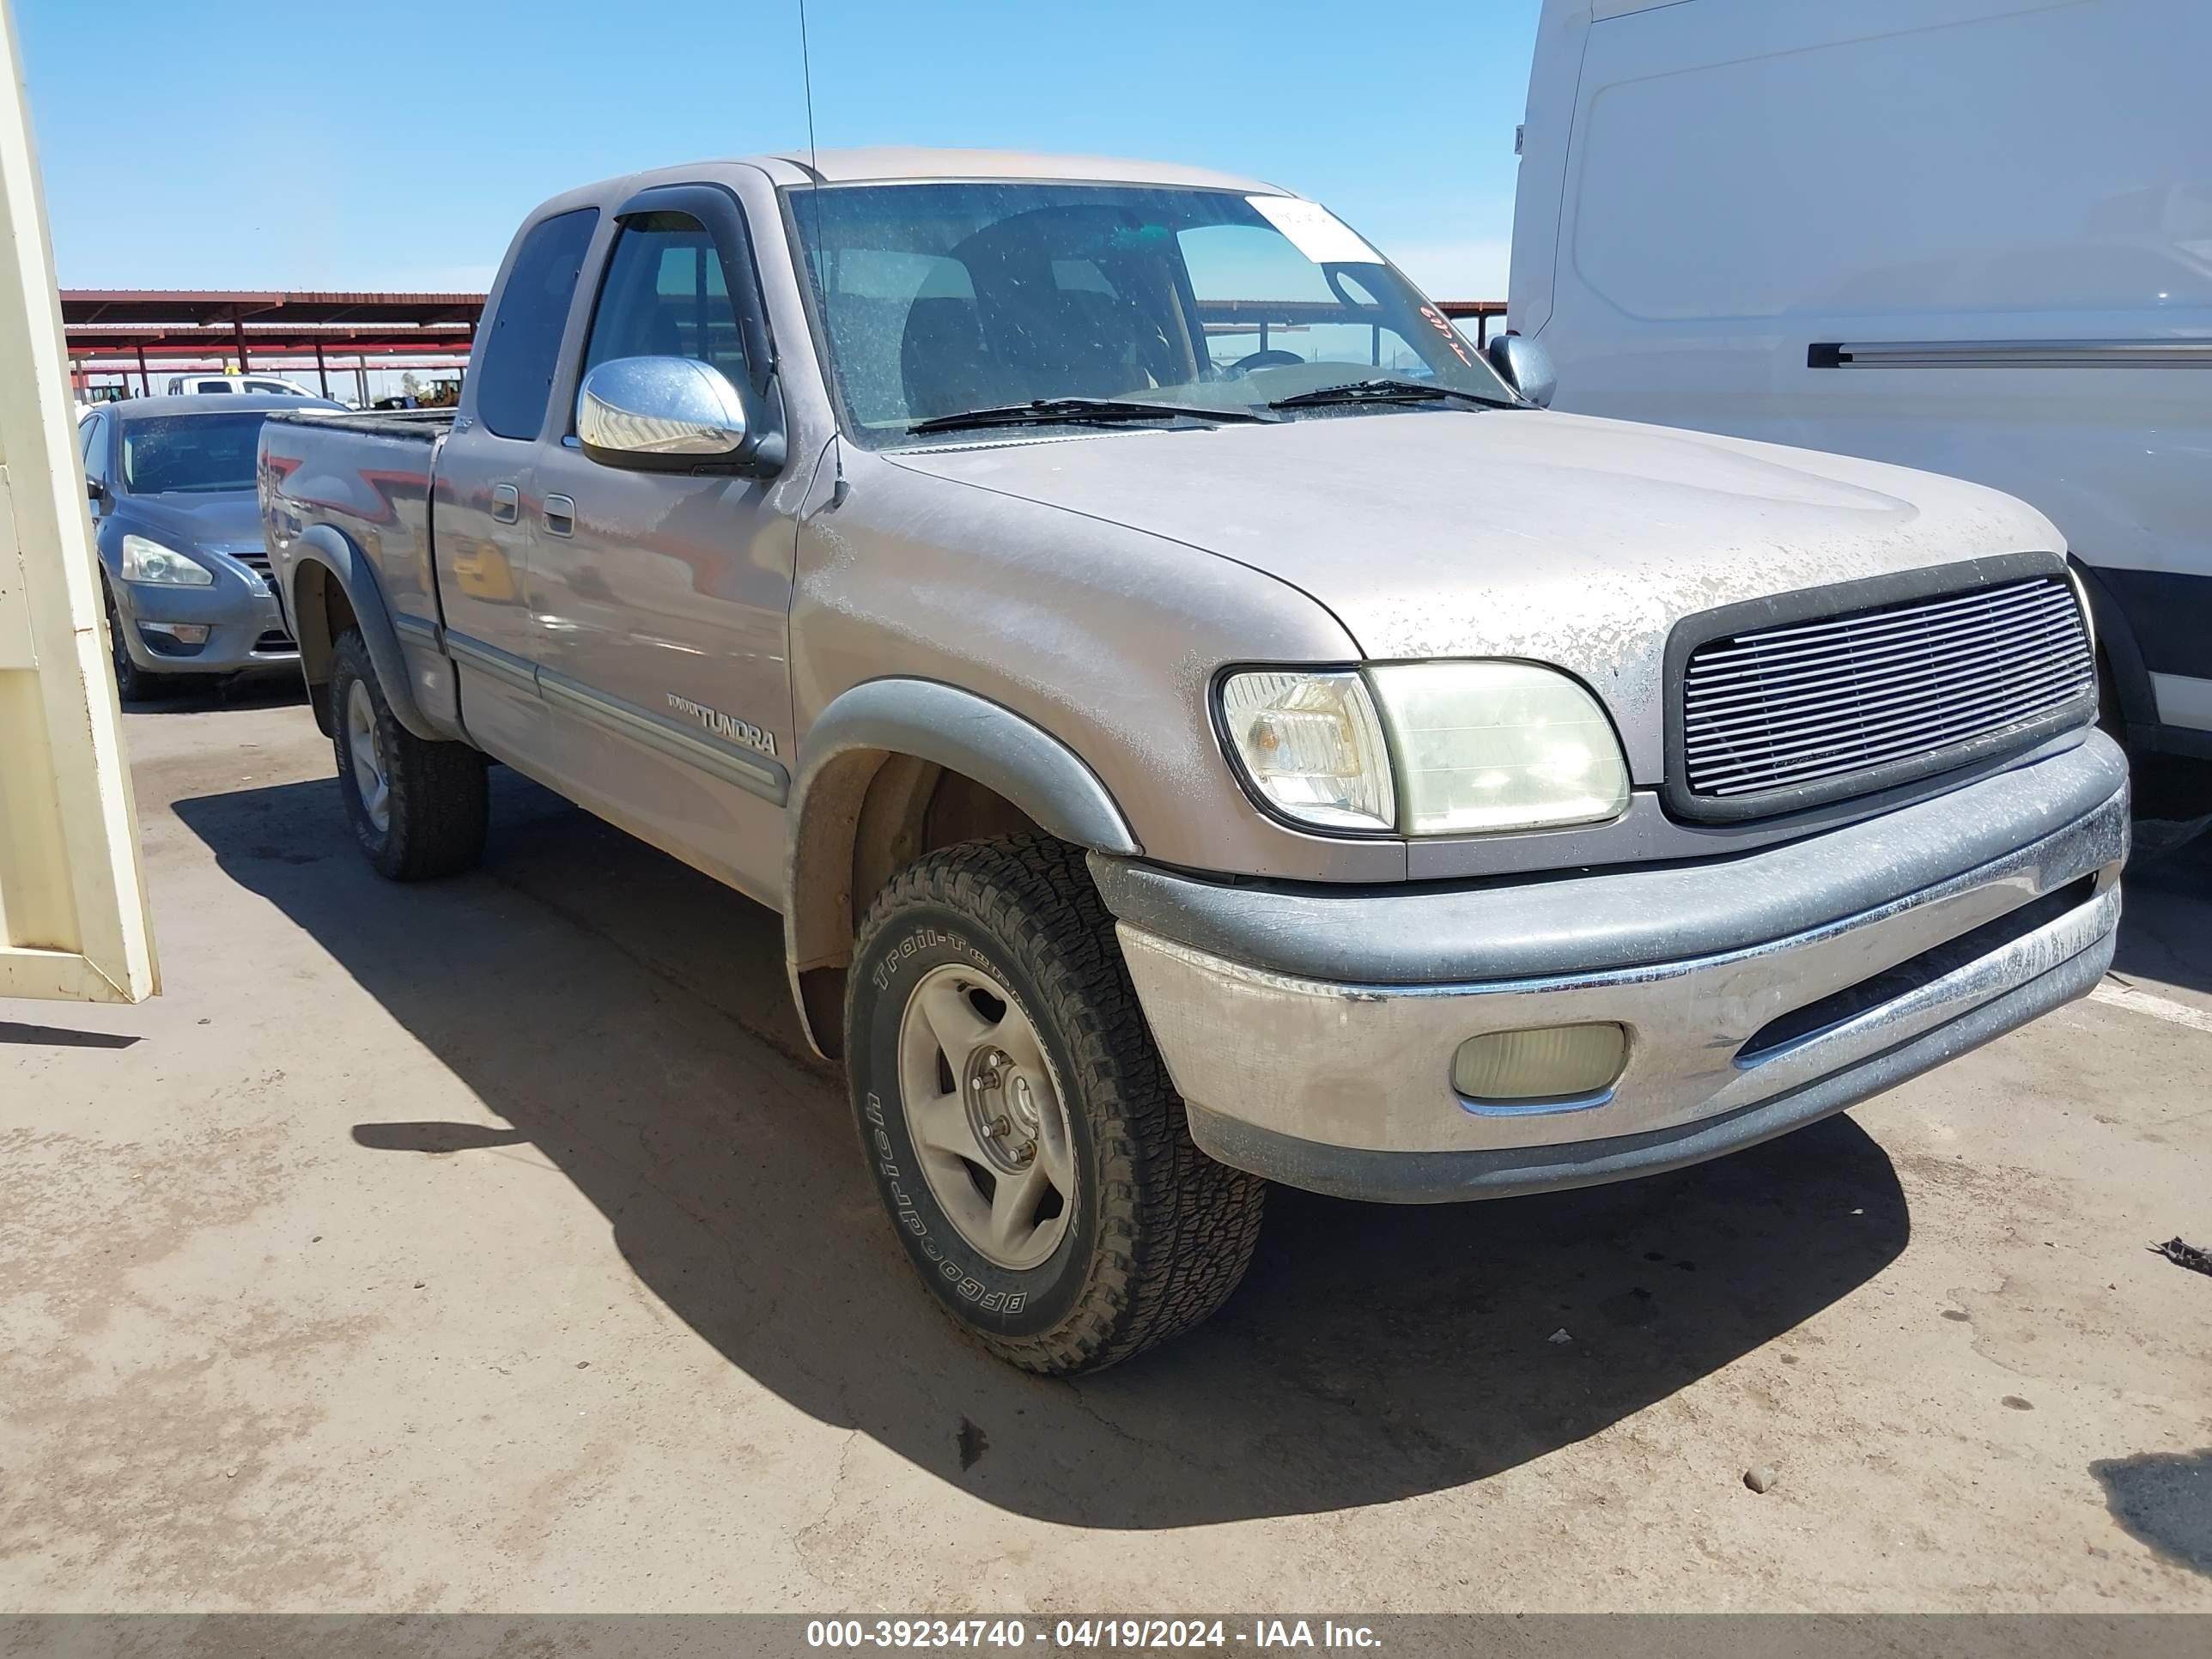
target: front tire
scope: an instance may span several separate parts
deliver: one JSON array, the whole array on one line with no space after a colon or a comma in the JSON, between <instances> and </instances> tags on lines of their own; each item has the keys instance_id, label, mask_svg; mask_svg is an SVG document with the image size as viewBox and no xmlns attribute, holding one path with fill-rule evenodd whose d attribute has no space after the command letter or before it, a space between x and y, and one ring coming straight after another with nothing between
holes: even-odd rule
<instances>
[{"instance_id":1,"label":"front tire","mask_svg":"<svg viewBox=\"0 0 2212 1659\"><path fill-rule=\"evenodd\" d=\"M1243 1277L1260 1232L1265 1182L1210 1160L1190 1140L1182 1103L1168 1079L1079 850L1042 836L1019 836L942 848L902 871L875 901L861 927L846 998L846 1048L855 1120L879 1193L914 1265L954 1321L999 1357L1032 1372L1066 1375L1106 1367L1191 1328L1218 1309Z\"/></svg>"},{"instance_id":2,"label":"front tire","mask_svg":"<svg viewBox=\"0 0 2212 1659\"><path fill-rule=\"evenodd\" d=\"M103 578L102 589L107 635L120 702L128 703L155 700L170 694L174 688L171 680L142 668L132 659L126 642L124 623L120 616L111 588Z\"/></svg>"},{"instance_id":3,"label":"front tire","mask_svg":"<svg viewBox=\"0 0 2212 1659\"><path fill-rule=\"evenodd\" d=\"M450 876L474 867L481 860L488 829L489 798L485 757L465 743L427 741L407 731L394 714L377 679L362 635L350 629L335 645L330 692L337 770L346 814L362 850L380 874L401 882Z\"/></svg>"}]
</instances>

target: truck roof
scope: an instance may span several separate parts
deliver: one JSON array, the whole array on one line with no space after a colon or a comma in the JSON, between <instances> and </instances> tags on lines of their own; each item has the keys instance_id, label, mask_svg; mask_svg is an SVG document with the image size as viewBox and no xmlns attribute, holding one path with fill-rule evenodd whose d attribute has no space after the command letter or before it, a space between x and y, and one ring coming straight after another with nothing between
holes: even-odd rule
<instances>
[{"instance_id":1,"label":"truck roof","mask_svg":"<svg viewBox=\"0 0 2212 1659\"><path fill-rule=\"evenodd\" d=\"M763 163L778 162L799 170L801 182L806 179L810 165L825 183L929 179L1008 179L1072 180L1224 189L1245 192L1285 193L1267 182L1202 167L1127 159L1009 150L908 147L869 147L823 151L814 157L796 150L761 158Z\"/></svg>"},{"instance_id":2,"label":"truck roof","mask_svg":"<svg viewBox=\"0 0 2212 1659\"><path fill-rule=\"evenodd\" d=\"M1175 163L1011 150L908 147L868 147L808 152L803 149L714 160L659 168L566 191L545 207L600 201L617 185L629 190L699 179L718 168L744 167L765 173L780 186L801 186L817 180L826 184L993 179L1092 182L1227 190L1252 194L1287 194L1279 186L1243 176Z\"/></svg>"}]
</instances>

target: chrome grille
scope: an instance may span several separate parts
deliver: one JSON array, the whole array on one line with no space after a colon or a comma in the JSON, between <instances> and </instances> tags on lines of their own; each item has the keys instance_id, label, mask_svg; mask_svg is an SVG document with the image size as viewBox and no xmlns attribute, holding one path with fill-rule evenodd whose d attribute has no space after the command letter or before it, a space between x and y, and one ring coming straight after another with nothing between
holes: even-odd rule
<instances>
[{"instance_id":1,"label":"chrome grille","mask_svg":"<svg viewBox=\"0 0 2212 1659\"><path fill-rule=\"evenodd\" d=\"M1815 787L1828 794L1846 793L1852 777L1923 760L2039 721L2094 692L2096 673L2088 635L2070 585L2057 577L2039 578L1738 634L1701 644L1688 658L1681 691L1683 763L1691 794L1717 801Z\"/></svg>"}]
</instances>

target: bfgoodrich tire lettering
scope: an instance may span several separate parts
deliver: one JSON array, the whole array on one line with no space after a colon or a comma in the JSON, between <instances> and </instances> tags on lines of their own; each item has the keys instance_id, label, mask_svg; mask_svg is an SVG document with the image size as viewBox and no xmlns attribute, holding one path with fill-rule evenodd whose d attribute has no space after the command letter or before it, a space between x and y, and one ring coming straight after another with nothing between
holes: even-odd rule
<instances>
[{"instance_id":1,"label":"bfgoodrich tire lettering","mask_svg":"<svg viewBox=\"0 0 2212 1659\"><path fill-rule=\"evenodd\" d=\"M847 995L847 1048L856 1124L880 1194L914 1265L954 1319L1000 1357L1033 1371L1065 1374L1108 1366L1201 1322L1225 1300L1244 1273L1259 1231L1265 1182L1206 1159L1189 1139L1184 1111L1150 1039L1107 918L1077 850L1042 836L956 845L929 855L899 874L875 901L862 925ZM1055 1249L1038 1264L1018 1271L997 1265L966 1236L931 1188L900 1082L901 1040L910 992L939 969L968 965L987 1011L1000 992L1033 1028L1061 1109L1074 1167L1073 1207Z\"/></svg>"},{"instance_id":2,"label":"bfgoodrich tire lettering","mask_svg":"<svg viewBox=\"0 0 2212 1659\"><path fill-rule=\"evenodd\" d=\"M489 803L485 759L465 743L426 741L408 732L394 715L374 672L365 642L357 630L348 630L334 647L330 696L339 787L349 823L362 851L379 872L394 880L416 881L455 874L475 866L481 860L488 823ZM380 778L380 790L366 781L371 774Z\"/></svg>"}]
</instances>

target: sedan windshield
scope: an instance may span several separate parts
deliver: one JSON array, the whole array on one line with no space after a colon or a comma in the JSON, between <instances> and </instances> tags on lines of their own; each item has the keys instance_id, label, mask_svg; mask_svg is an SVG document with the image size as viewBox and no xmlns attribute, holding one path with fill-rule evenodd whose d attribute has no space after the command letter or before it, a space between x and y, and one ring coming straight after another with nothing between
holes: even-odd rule
<instances>
[{"instance_id":1,"label":"sedan windshield","mask_svg":"<svg viewBox=\"0 0 2212 1659\"><path fill-rule=\"evenodd\" d=\"M1121 409L1114 423L1188 424L1219 418L1290 418L1517 405L1519 400L1454 325L1372 247L1318 205L1298 198L1215 190L1065 184L975 182L826 186L791 191L790 208L823 324L848 429L864 444L918 441L961 425L1099 424L1098 402L1157 406L1157 414Z\"/></svg>"},{"instance_id":2,"label":"sedan windshield","mask_svg":"<svg viewBox=\"0 0 2212 1659\"><path fill-rule=\"evenodd\" d=\"M249 490L254 487L258 435L267 410L141 418L126 422L121 427L121 470L125 489L133 495L185 491L207 493Z\"/></svg>"}]
</instances>

